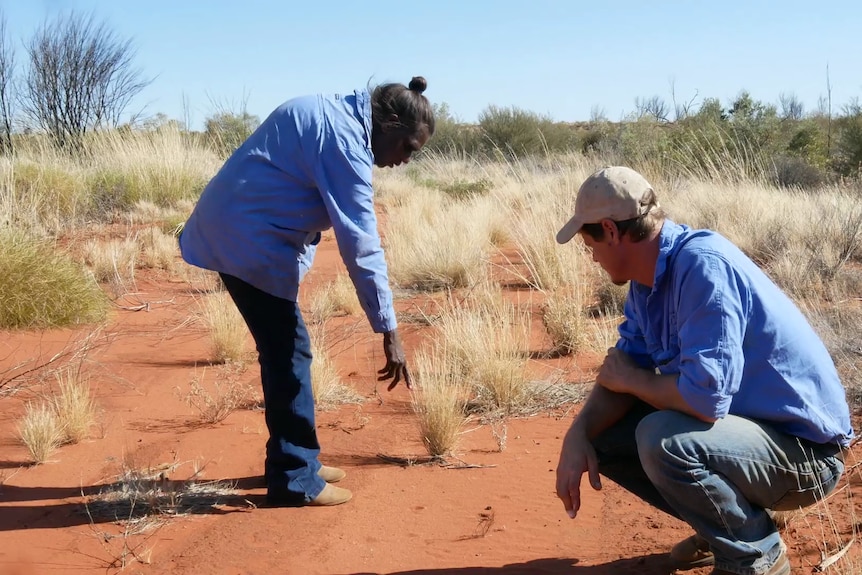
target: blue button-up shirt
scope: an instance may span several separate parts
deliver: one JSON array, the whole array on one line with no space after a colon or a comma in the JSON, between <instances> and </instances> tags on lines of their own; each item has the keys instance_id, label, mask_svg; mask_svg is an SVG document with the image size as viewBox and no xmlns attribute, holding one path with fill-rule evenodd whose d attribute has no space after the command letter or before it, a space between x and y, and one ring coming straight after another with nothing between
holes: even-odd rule
<instances>
[{"instance_id":1,"label":"blue button-up shirt","mask_svg":"<svg viewBox=\"0 0 862 575\"><path fill-rule=\"evenodd\" d=\"M827 349L795 304L736 246L716 232L691 229L668 220L663 225L653 288L632 281L617 347L629 354L644 367L665 374L678 374L678 390L690 406L704 416L718 419L730 414L767 422L782 431L817 443L838 443L846 447L853 435L845 392Z\"/></svg>"},{"instance_id":2,"label":"blue button-up shirt","mask_svg":"<svg viewBox=\"0 0 862 575\"><path fill-rule=\"evenodd\" d=\"M278 107L232 155L205 188L180 237L181 253L189 264L232 275L268 293L297 302L299 284L312 263L320 232L332 227L342 257L373 330L379 333L394 330L396 325L391 292L373 204L370 96L367 92L358 91L348 95L318 95L295 98Z\"/></svg>"}]
</instances>

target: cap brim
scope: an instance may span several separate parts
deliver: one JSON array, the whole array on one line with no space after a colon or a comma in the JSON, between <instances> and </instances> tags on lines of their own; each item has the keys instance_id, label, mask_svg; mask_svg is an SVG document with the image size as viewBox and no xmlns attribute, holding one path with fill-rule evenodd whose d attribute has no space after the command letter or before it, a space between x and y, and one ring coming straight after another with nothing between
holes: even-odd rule
<instances>
[{"instance_id":1,"label":"cap brim","mask_svg":"<svg viewBox=\"0 0 862 575\"><path fill-rule=\"evenodd\" d=\"M556 241L560 244L564 244L570 241L581 229L584 223L582 219L576 215L571 218L558 232L556 236Z\"/></svg>"}]
</instances>

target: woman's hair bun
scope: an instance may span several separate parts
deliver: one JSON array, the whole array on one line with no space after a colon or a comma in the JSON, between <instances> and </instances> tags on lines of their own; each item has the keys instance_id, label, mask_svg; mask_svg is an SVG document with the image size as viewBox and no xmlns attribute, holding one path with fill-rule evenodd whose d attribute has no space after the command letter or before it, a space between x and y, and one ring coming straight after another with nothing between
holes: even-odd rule
<instances>
[{"instance_id":1,"label":"woman's hair bun","mask_svg":"<svg viewBox=\"0 0 862 575\"><path fill-rule=\"evenodd\" d=\"M408 87L412 91L422 94L427 88L427 82L424 77L420 76L416 76L411 79Z\"/></svg>"}]
</instances>

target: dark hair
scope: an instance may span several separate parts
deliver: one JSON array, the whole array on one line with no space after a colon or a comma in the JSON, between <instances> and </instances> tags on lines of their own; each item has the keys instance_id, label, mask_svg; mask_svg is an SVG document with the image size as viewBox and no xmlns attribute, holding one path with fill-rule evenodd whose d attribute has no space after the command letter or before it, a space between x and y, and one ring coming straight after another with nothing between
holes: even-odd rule
<instances>
[{"instance_id":1,"label":"dark hair","mask_svg":"<svg viewBox=\"0 0 862 575\"><path fill-rule=\"evenodd\" d=\"M427 89L427 82L423 76L417 76L412 78L408 86L398 83L389 83L380 85L373 89L371 96L372 117L375 124L382 128L396 128L405 127L417 132L422 125L427 126L429 136L434 134L435 122L433 109L427 98L422 93ZM392 122L388 120L394 114L399 118L399 122Z\"/></svg>"},{"instance_id":2,"label":"dark hair","mask_svg":"<svg viewBox=\"0 0 862 575\"><path fill-rule=\"evenodd\" d=\"M666 218L666 214L662 208L654 204L646 213L635 218L619 221L614 221L621 237L628 236L633 243L637 243L647 238L652 231ZM589 236L594 240L599 241L604 238L604 230L601 223L589 223L582 226L581 231Z\"/></svg>"}]
</instances>

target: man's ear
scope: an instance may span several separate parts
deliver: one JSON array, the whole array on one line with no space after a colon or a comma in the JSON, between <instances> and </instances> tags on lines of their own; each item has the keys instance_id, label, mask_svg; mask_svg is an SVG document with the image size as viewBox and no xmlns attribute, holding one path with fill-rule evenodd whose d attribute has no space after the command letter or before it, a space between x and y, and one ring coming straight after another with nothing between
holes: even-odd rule
<instances>
[{"instance_id":1,"label":"man's ear","mask_svg":"<svg viewBox=\"0 0 862 575\"><path fill-rule=\"evenodd\" d=\"M603 232L603 240L613 245L622 240L619 236L619 231L614 221L607 218L601 221L601 224Z\"/></svg>"}]
</instances>

